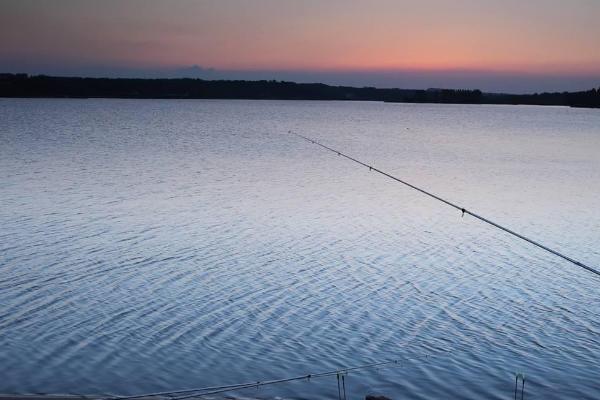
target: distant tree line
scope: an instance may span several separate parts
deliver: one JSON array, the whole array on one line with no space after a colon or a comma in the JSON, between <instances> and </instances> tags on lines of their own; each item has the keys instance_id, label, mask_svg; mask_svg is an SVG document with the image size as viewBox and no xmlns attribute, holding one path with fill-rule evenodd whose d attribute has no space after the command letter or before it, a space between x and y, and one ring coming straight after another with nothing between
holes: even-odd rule
<instances>
[{"instance_id":1,"label":"distant tree line","mask_svg":"<svg viewBox=\"0 0 600 400\"><path fill-rule=\"evenodd\" d=\"M493 104L563 105L577 107L600 107L600 89L578 92L547 93L524 95L484 93L478 90L430 89L426 90L362 88L343 86L333 86L316 83L309 84L279 81L204 80L200 79L138 79L55 77L41 75L31 76L24 74L0 74L0 97L93 98L147 98L170 99L247 99L316 100L358 100L418 103Z\"/></svg>"}]
</instances>

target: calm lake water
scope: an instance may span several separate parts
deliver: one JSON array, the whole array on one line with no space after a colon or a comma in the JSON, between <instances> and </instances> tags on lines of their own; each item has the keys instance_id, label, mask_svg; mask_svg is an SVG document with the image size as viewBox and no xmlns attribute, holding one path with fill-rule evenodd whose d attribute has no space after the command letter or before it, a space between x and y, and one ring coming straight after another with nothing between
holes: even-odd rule
<instances>
[{"instance_id":1,"label":"calm lake water","mask_svg":"<svg viewBox=\"0 0 600 400\"><path fill-rule=\"evenodd\" d=\"M423 105L345 102L101 100L30 100L0 99L0 393L131 394L286 377L388 359L404 359L397 367L349 374L346 383L349 398L359 400L368 392L409 399L455 398L513 399L515 371L526 373L526 399L599 399L600 393L600 279L566 262L481 223L446 206L287 133L291 130L317 139L560 250L592 266L600 267L600 111L556 107ZM324 399L338 397L334 377L239 392L237 396Z\"/></svg>"}]
</instances>

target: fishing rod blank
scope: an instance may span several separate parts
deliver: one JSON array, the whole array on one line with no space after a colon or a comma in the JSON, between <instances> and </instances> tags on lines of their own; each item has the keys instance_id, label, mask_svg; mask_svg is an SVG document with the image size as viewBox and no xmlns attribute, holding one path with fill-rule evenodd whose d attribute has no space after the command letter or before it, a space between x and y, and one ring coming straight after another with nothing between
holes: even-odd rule
<instances>
[{"instance_id":1,"label":"fishing rod blank","mask_svg":"<svg viewBox=\"0 0 600 400\"><path fill-rule=\"evenodd\" d=\"M372 363L342 368L323 372L300 375L286 378L260 381L255 381L236 384L190 389L149 393L127 396L106 397L99 400L127 400L157 397L168 397L172 400L181 400L234 391L251 388L255 388L296 381L304 380L308 380L333 376L359 371L372 369L376 369L393 366L402 366L402 362L419 360L437 356L441 353L451 353L451 351L443 350L439 350L438 354L423 354L419 356L398 359L378 361Z\"/></svg>"},{"instance_id":2,"label":"fishing rod blank","mask_svg":"<svg viewBox=\"0 0 600 400\"><path fill-rule=\"evenodd\" d=\"M365 167L369 168L370 171L374 171L406 186L456 209L462 213L462 215L467 214L483 222L542 249L594 274L600 277L600 271L581 262L565 255L523 235L492 221L467 209L406 181L374 167L310 138L291 131L288 132L290 133L347 159Z\"/></svg>"}]
</instances>

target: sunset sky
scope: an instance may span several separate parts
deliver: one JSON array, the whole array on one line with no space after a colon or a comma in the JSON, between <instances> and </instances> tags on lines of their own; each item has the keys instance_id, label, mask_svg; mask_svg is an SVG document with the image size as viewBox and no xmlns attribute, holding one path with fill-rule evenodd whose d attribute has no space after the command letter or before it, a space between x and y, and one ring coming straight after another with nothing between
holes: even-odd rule
<instances>
[{"instance_id":1,"label":"sunset sky","mask_svg":"<svg viewBox=\"0 0 600 400\"><path fill-rule=\"evenodd\" d=\"M209 78L279 79L387 87L474 87L497 91L571 90L600 86L600 1L596 0L372 0L366 1L338 0L169 0L22 0L16 1L0 0L0 71L95 76L164 76L191 75Z\"/></svg>"}]
</instances>

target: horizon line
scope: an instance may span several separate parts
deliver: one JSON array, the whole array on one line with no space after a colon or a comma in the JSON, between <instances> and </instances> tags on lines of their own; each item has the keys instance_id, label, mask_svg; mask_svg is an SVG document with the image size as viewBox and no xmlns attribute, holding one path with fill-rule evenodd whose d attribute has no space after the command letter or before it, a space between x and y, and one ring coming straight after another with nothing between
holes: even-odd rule
<instances>
[{"instance_id":1,"label":"horizon line","mask_svg":"<svg viewBox=\"0 0 600 400\"><path fill-rule=\"evenodd\" d=\"M347 87L357 89L371 88L381 90L427 91L434 90L475 91L479 91L485 94L512 95L526 95L562 93L574 93L598 90L600 91L600 81L597 88L593 86L585 90L579 90L563 91L559 90L543 91L538 91L523 93L515 93L508 91L490 91L484 90L474 87L455 88L439 86L433 86L423 89L404 87L380 87L367 85L363 86L331 84L317 81L313 82L302 82L278 79L236 79L226 78L208 79L200 77L173 76L169 77L108 77L68 75L56 75L41 73L13 72L6 72L0 71L0 78L4 75L24 75L29 78L36 77L58 78L71 79L100 79L117 80L121 79L126 80L180 80L187 79L191 80L214 81L249 82L264 82L289 83L299 85L322 85L334 87Z\"/></svg>"}]
</instances>

